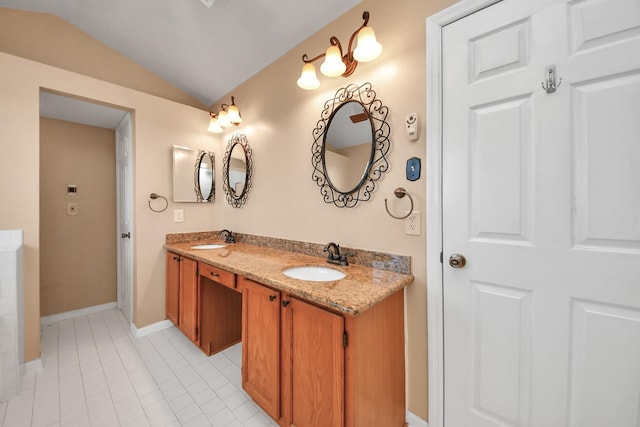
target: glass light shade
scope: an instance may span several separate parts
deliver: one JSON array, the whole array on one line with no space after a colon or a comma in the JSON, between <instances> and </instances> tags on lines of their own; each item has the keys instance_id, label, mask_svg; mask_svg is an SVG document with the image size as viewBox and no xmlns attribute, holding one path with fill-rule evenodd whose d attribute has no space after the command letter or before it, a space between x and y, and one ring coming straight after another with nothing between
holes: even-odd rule
<instances>
[{"instance_id":1,"label":"glass light shade","mask_svg":"<svg viewBox=\"0 0 640 427\"><path fill-rule=\"evenodd\" d=\"M383 49L381 44L377 42L374 31L370 26L365 26L358 32L357 46L353 53L354 58L359 62L367 62L376 59L381 53Z\"/></svg>"},{"instance_id":2,"label":"glass light shade","mask_svg":"<svg viewBox=\"0 0 640 427\"><path fill-rule=\"evenodd\" d=\"M341 75L346 71L346 66L343 61L341 56L340 49L336 45L331 45L327 50L325 56L325 60L321 66L320 70L325 76L332 77L336 77Z\"/></svg>"},{"instance_id":3,"label":"glass light shade","mask_svg":"<svg viewBox=\"0 0 640 427\"><path fill-rule=\"evenodd\" d=\"M236 125L241 123L242 119L239 113L239 109L234 105L232 103L232 105L228 107L227 118L232 124Z\"/></svg>"},{"instance_id":4,"label":"glass light shade","mask_svg":"<svg viewBox=\"0 0 640 427\"><path fill-rule=\"evenodd\" d=\"M227 111L223 110L221 110L218 115L218 122L220 126L225 127L229 127L232 125L228 117Z\"/></svg>"},{"instance_id":5,"label":"glass light shade","mask_svg":"<svg viewBox=\"0 0 640 427\"><path fill-rule=\"evenodd\" d=\"M313 90L319 87L320 83L317 78L315 66L311 63L306 63L303 67L300 77L297 81L297 85L301 88L307 90Z\"/></svg>"},{"instance_id":6,"label":"glass light shade","mask_svg":"<svg viewBox=\"0 0 640 427\"><path fill-rule=\"evenodd\" d=\"M218 121L215 117L211 117L208 129L209 132L216 133L220 133L224 131L218 122Z\"/></svg>"}]
</instances>

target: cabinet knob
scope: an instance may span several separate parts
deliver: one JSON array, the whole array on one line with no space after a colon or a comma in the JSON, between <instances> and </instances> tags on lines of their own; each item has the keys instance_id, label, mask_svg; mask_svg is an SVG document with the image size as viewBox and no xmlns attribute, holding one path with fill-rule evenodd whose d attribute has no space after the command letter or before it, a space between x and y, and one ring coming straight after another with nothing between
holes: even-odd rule
<instances>
[{"instance_id":1,"label":"cabinet knob","mask_svg":"<svg viewBox=\"0 0 640 427\"><path fill-rule=\"evenodd\" d=\"M216 273L212 272L210 272L210 275L215 277L219 277L220 275Z\"/></svg>"},{"instance_id":2,"label":"cabinet knob","mask_svg":"<svg viewBox=\"0 0 640 427\"><path fill-rule=\"evenodd\" d=\"M174 255L173 260L178 261L180 261L180 258L175 256Z\"/></svg>"},{"instance_id":3,"label":"cabinet knob","mask_svg":"<svg viewBox=\"0 0 640 427\"><path fill-rule=\"evenodd\" d=\"M286 300L283 300L282 302L282 306L285 307L287 307L289 305L290 301Z\"/></svg>"},{"instance_id":4,"label":"cabinet knob","mask_svg":"<svg viewBox=\"0 0 640 427\"><path fill-rule=\"evenodd\" d=\"M276 295L270 295L269 297L269 301L273 302L277 297Z\"/></svg>"}]
</instances>

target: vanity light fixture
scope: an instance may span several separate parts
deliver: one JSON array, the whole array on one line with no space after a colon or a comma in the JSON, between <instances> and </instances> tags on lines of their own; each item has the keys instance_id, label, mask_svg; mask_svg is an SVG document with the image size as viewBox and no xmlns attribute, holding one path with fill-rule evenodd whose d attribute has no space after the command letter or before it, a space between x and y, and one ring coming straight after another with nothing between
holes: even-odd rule
<instances>
[{"instance_id":1,"label":"vanity light fixture","mask_svg":"<svg viewBox=\"0 0 640 427\"><path fill-rule=\"evenodd\" d=\"M325 59L320 68L323 75L330 77L335 77L339 76L348 77L354 72L357 66L358 62L368 62L377 58L382 53L382 45L377 42L373 28L367 26L369 19L369 12L365 11L362 16L364 22L350 37L347 51L343 52L341 43L337 37L333 36L330 39L330 45L325 52L311 59L305 54L301 57L304 63L301 75L297 82L298 86L309 91L318 88L320 84L317 78L315 66L312 64L317 60L324 57ZM352 46L357 34L357 47L352 51Z\"/></svg>"},{"instance_id":2,"label":"vanity light fixture","mask_svg":"<svg viewBox=\"0 0 640 427\"><path fill-rule=\"evenodd\" d=\"M222 108L218 114L218 122L222 128L230 127L231 125L231 121L229 120L227 111L224 108L224 103Z\"/></svg>"},{"instance_id":3,"label":"vanity light fixture","mask_svg":"<svg viewBox=\"0 0 640 427\"><path fill-rule=\"evenodd\" d=\"M210 119L209 128L208 126L208 131L214 133L221 133L224 131L223 130L218 120L218 119L217 115L211 112L209 112L211 118Z\"/></svg>"},{"instance_id":4,"label":"vanity light fixture","mask_svg":"<svg viewBox=\"0 0 640 427\"><path fill-rule=\"evenodd\" d=\"M209 112L211 118L209 124L208 131L215 133L222 133L224 127L238 126L242 121L238 107L235 104L235 99L233 95L231 98L231 105L226 104L222 104L220 110L217 114Z\"/></svg>"}]
</instances>

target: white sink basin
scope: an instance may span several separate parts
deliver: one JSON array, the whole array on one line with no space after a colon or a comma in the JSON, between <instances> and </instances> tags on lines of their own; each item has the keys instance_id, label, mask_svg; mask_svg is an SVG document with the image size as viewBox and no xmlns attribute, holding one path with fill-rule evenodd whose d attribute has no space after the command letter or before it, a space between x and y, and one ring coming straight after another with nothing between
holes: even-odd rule
<instances>
[{"instance_id":1,"label":"white sink basin","mask_svg":"<svg viewBox=\"0 0 640 427\"><path fill-rule=\"evenodd\" d=\"M200 245L192 246L191 249L218 249L223 248L227 245L221 244L202 244L204 245Z\"/></svg>"},{"instance_id":2,"label":"white sink basin","mask_svg":"<svg viewBox=\"0 0 640 427\"><path fill-rule=\"evenodd\" d=\"M289 268L283 271L283 274L291 278L308 281L322 282L339 280L345 278L346 274L339 270L322 266L304 266L302 267L297 267Z\"/></svg>"}]
</instances>

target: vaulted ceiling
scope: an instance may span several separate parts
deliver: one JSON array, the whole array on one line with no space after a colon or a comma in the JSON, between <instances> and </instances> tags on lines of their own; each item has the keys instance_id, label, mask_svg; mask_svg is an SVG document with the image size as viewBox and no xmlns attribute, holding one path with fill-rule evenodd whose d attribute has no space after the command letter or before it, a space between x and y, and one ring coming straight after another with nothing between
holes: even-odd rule
<instances>
[{"instance_id":1,"label":"vaulted ceiling","mask_svg":"<svg viewBox=\"0 0 640 427\"><path fill-rule=\"evenodd\" d=\"M0 0L0 6L56 15L159 76L208 106L271 63L324 26L360 2L360 0L57 0Z\"/></svg>"}]
</instances>

